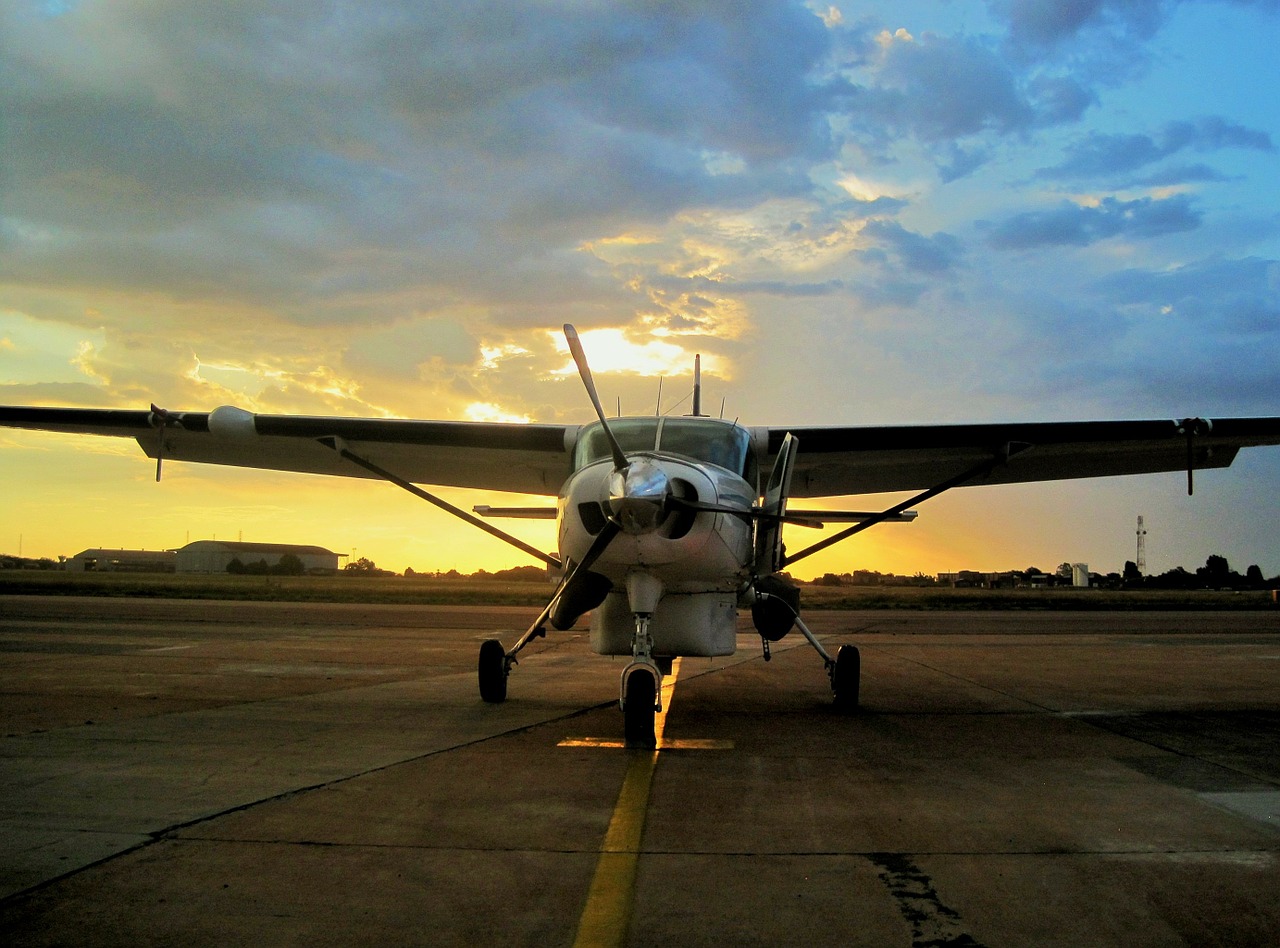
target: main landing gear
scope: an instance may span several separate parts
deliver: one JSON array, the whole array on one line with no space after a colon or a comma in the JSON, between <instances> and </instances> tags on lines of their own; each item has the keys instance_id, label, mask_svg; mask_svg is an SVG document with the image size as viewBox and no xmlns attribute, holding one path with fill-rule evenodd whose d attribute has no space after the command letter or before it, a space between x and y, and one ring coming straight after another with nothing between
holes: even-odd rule
<instances>
[{"instance_id":1,"label":"main landing gear","mask_svg":"<svg viewBox=\"0 0 1280 948\"><path fill-rule=\"evenodd\" d=\"M496 639L490 639L483 642L480 649L478 663L479 688L482 699L488 703L501 703L506 700L507 688L507 679L509 675L511 663L500 641Z\"/></svg>"},{"instance_id":2,"label":"main landing gear","mask_svg":"<svg viewBox=\"0 0 1280 948\"><path fill-rule=\"evenodd\" d=\"M857 710L859 703L860 679L860 652L854 645L841 645L834 658L830 655L797 615L796 624L802 633L823 659L831 684L834 708L841 713L849 713Z\"/></svg>"},{"instance_id":3,"label":"main landing gear","mask_svg":"<svg viewBox=\"0 0 1280 948\"><path fill-rule=\"evenodd\" d=\"M857 648L851 645L842 645L838 650L834 662L828 661L828 671L830 676L835 709L840 712L845 713L857 710L859 700L860 672L860 654Z\"/></svg>"},{"instance_id":4,"label":"main landing gear","mask_svg":"<svg viewBox=\"0 0 1280 948\"><path fill-rule=\"evenodd\" d=\"M832 657L801 619L797 608L798 600L780 598L777 591L757 593L757 601L779 603L809 643L821 656L831 682L834 706L837 711L847 713L856 710L859 704L860 676L860 652L854 645L842 645L838 650L836 656ZM770 637L763 632L761 636L765 661L770 659ZM789 630L789 624L781 634Z\"/></svg>"}]
</instances>

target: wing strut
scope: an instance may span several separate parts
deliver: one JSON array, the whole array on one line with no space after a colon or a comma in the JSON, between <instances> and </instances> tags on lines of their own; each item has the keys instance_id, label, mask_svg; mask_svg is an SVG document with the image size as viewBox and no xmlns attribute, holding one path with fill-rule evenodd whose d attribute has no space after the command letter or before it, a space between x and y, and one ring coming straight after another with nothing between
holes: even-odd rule
<instances>
[{"instance_id":1,"label":"wing strut","mask_svg":"<svg viewBox=\"0 0 1280 948\"><path fill-rule=\"evenodd\" d=\"M322 444L338 453L342 457L422 499L427 501L491 535L546 563L554 569L561 569L563 565L560 560L503 531L407 481L350 451L341 437L329 436L317 439Z\"/></svg>"},{"instance_id":2,"label":"wing strut","mask_svg":"<svg viewBox=\"0 0 1280 948\"><path fill-rule=\"evenodd\" d=\"M1190 497L1194 492L1193 472L1194 468L1194 440L1197 435L1209 434L1212 430L1214 424L1211 420L1199 418L1190 418L1182 420L1179 424L1178 432L1186 436L1186 448L1187 492Z\"/></svg>"},{"instance_id":3,"label":"wing strut","mask_svg":"<svg viewBox=\"0 0 1280 948\"><path fill-rule=\"evenodd\" d=\"M932 498L948 490L966 483L989 473L1015 456L1031 448L1031 444L1020 442L1011 442L1004 445L997 455L929 489L887 509L806 548L794 555L784 556L779 568L784 568L799 560L848 538L879 523L895 519L910 507Z\"/></svg>"},{"instance_id":4,"label":"wing strut","mask_svg":"<svg viewBox=\"0 0 1280 948\"><path fill-rule=\"evenodd\" d=\"M180 420L172 413L152 403L147 418L149 424L157 430L157 446L155 479L158 484L161 480L165 445L164 437L166 428L172 426L181 426Z\"/></svg>"}]
</instances>

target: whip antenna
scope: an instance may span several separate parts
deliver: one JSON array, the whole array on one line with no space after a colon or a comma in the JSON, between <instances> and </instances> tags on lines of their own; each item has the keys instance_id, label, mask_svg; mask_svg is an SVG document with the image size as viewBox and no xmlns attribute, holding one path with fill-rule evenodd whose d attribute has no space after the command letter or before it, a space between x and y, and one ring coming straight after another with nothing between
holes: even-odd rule
<instances>
[{"instance_id":1,"label":"whip antenna","mask_svg":"<svg viewBox=\"0 0 1280 948\"><path fill-rule=\"evenodd\" d=\"M691 413L693 417L701 417L701 389L700 366L700 354L695 354L693 396L692 409Z\"/></svg>"}]
</instances>

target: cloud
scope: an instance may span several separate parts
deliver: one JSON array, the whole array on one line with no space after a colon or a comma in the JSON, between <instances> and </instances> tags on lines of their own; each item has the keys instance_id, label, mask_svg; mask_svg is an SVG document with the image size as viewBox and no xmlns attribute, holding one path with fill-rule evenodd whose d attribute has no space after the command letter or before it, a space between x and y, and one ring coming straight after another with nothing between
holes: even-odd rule
<instances>
[{"instance_id":1,"label":"cloud","mask_svg":"<svg viewBox=\"0 0 1280 948\"><path fill-rule=\"evenodd\" d=\"M101 386L84 382L40 382L36 383L0 383L0 403L12 405L27 404L39 404L55 406L90 407L117 407L110 392Z\"/></svg>"},{"instance_id":2,"label":"cloud","mask_svg":"<svg viewBox=\"0 0 1280 948\"><path fill-rule=\"evenodd\" d=\"M270 300L274 313L299 323L403 320L408 297L422 307L474 297L481 282L488 298L599 298L604 290L579 268L560 265L582 240L646 222L659 224L687 206L744 207L775 195L808 191L807 166L837 152L825 119L833 104L818 69L831 51L832 34L811 11L791 3L765 2L742 11L494 6L482 17L451 4L384 3L374 16L359 6L279 6L266 18L209 8L78 6L55 18L5 15L0 100L11 133L3 160L9 196L0 275L17 282L124 288L227 303Z\"/></svg>"},{"instance_id":3,"label":"cloud","mask_svg":"<svg viewBox=\"0 0 1280 948\"><path fill-rule=\"evenodd\" d=\"M1078 37L1083 33L1104 29L1121 32L1143 38L1151 36L1161 24L1165 5L1159 0L988 0L993 12L1007 19L1010 40L1019 46L1050 47Z\"/></svg>"},{"instance_id":4,"label":"cloud","mask_svg":"<svg viewBox=\"0 0 1280 948\"><path fill-rule=\"evenodd\" d=\"M1117 305L1140 310L1148 315L1166 317L1177 314L1177 318L1204 329L1215 328L1234 334L1270 336L1280 342L1280 261L1257 257L1241 259L1209 259L1167 270L1156 271L1132 268L1099 279L1095 285L1098 291Z\"/></svg>"},{"instance_id":5,"label":"cloud","mask_svg":"<svg viewBox=\"0 0 1280 948\"><path fill-rule=\"evenodd\" d=\"M1207 193L1034 206L1027 179L1105 179L1106 189L1224 182L1209 158L1219 149L1270 150L1259 123L1222 117L1150 120L1145 134L1121 136L1110 89L1139 71L1168 7L1151 3L991 3L991 18L880 4L838 14L776 0L741 7L624 5L467 7L406 1L365 6L276 4L262 17L256 7L72 4L52 19L11 4L0 12L0 107L13 144L0 157L8 185L0 232L0 282L15 307L43 324L109 327L81 363L112 399L186 405L235 401L262 409L462 417L473 402L510 415L551 418L569 402L547 374L559 362L544 331L565 321L719 353L726 377L754 342L773 349L804 318L890 332L896 322L932 340L941 317L966 328L947 344L983 337L1010 284L1054 286L1070 324L1098 300L1087 288L1125 253L1161 256L1151 237L1238 228ZM1106 255L1060 253L1115 237ZM996 250L1022 250L1015 273ZM1046 149L1071 136L1077 142L1055 158ZM1246 254L1259 236L1234 242ZM623 394L645 388L624 378Z\"/></svg>"},{"instance_id":6,"label":"cloud","mask_svg":"<svg viewBox=\"0 0 1280 948\"><path fill-rule=\"evenodd\" d=\"M955 267L959 262L962 251L960 242L952 235L941 233L928 237L908 230L896 222L885 220L872 220L864 227L862 233L877 241L897 258L906 271L922 275L938 276Z\"/></svg>"},{"instance_id":7,"label":"cloud","mask_svg":"<svg viewBox=\"0 0 1280 948\"><path fill-rule=\"evenodd\" d=\"M1144 198L1126 201L1109 196L1093 206L1064 201L1052 210L1027 212L1013 216L990 229L986 243L999 250L1025 250L1054 246L1086 246L1100 240L1121 236L1129 238L1151 238L1194 229L1200 226L1201 216L1193 207L1189 197L1179 194L1164 199Z\"/></svg>"},{"instance_id":8,"label":"cloud","mask_svg":"<svg viewBox=\"0 0 1280 948\"><path fill-rule=\"evenodd\" d=\"M1134 172L1184 151L1208 152L1226 148L1246 149L1265 152L1274 152L1274 145L1266 132L1246 127L1215 116L1192 120L1166 123L1157 133L1109 134L1091 132L1067 148L1065 159L1057 165L1040 169L1036 176L1051 179L1099 178ZM1202 164L1188 170L1203 169ZM1173 171L1165 168L1166 177ZM1205 180L1200 170L1200 180Z\"/></svg>"},{"instance_id":9,"label":"cloud","mask_svg":"<svg viewBox=\"0 0 1280 948\"><path fill-rule=\"evenodd\" d=\"M1280 362L1280 261L1253 257L1241 259L1206 259L1169 270L1130 269L1099 280L1094 289L1126 314L1129 328L1121 358L1133 365L1132 383L1151 396L1170 404L1192 400L1213 412L1273 414L1280 397L1280 377L1275 368Z\"/></svg>"},{"instance_id":10,"label":"cloud","mask_svg":"<svg viewBox=\"0 0 1280 948\"><path fill-rule=\"evenodd\" d=\"M848 109L867 134L882 135L889 131L912 134L927 142L944 142L989 131L1004 133L1029 127L1036 122L1036 111L1020 90L1015 72L991 49L975 39L924 34L918 39L906 35L884 38L880 59L870 71L868 84L854 89Z\"/></svg>"}]
</instances>

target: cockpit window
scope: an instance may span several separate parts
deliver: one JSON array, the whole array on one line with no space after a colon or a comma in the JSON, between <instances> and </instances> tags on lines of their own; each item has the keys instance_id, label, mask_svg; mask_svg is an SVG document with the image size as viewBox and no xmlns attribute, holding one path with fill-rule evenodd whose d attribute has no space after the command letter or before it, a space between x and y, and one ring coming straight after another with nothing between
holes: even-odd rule
<instances>
[{"instance_id":1,"label":"cockpit window","mask_svg":"<svg viewBox=\"0 0 1280 948\"><path fill-rule=\"evenodd\" d=\"M631 451L656 451L659 418L649 418L620 418L610 422L610 427L624 452ZM575 470L610 457L611 451L605 429L597 423L584 429L579 436L575 449Z\"/></svg>"},{"instance_id":2,"label":"cockpit window","mask_svg":"<svg viewBox=\"0 0 1280 948\"><path fill-rule=\"evenodd\" d=\"M710 419L692 418L655 418L622 418L610 422L610 426L624 451L659 451L718 466L741 476L747 476L750 457L750 435L744 428ZM602 426L596 424L585 428L579 437L575 451L575 470L611 456L608 441Z\"/></svg>"}]
</instances>

